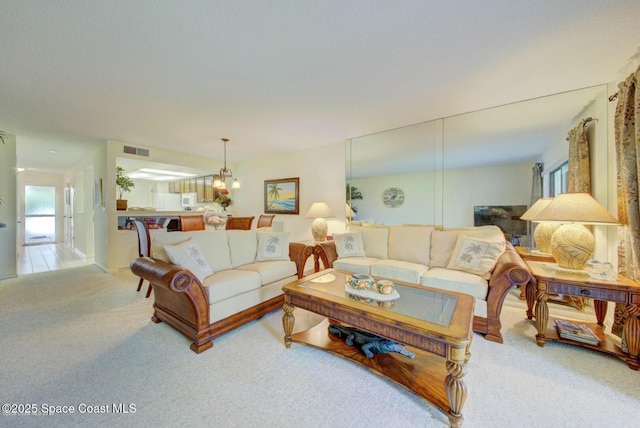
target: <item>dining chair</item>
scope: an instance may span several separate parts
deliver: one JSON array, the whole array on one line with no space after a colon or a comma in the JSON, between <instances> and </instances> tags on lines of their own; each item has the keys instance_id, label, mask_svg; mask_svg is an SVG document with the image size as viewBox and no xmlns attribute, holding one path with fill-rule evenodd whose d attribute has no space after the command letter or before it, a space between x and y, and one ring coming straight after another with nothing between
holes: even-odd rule
<instances>
[{"instance_id":1,"label":"dining chair","mask_svg":"<svg viewBox=\"0 0 640 428\"><path fill-rule=\"evenodd\" d=\"M226 230L234 229L241 230L250 230L253 221L256 216L246 217L242 217L228 216L226 224Z\"/></svg>"},{"instance_id":2,"label":"dining chair","mask_svg":"<svg viewBox=\"0 0 640 428\"><path fill-rule=\"evenodd\" d=\"M138 239L139 257L151 257L151 243L150 234L147 225L143 222L134 218L130 218L130 221L132 221L137 231ZM145 297L147 298L151 295L152 286L150 282ZM139 283L137 288L137 292L140 292L144 279L140 277Z\"/></svg>"},{"instance_id":3,"label":"dining chair","mask_svg":"<svg viewBox=\"0 0 640 428\"><path fill-rule=\"evenodd\" d=\"M179 216L181 228L181 232L204 230L206 228L203 214L198 216Z\"/></svg>"},{"instance_id":4,"label":"dining chair","mask_svg":"<svg viewBox=\"0 0 640 428\"><path fill-rule=\"evenodd\" d=\"M257 228L267 227L271 227L275 215L271 214L263 214L259 216L257 223Z\"/></svg>"}]
</instances>

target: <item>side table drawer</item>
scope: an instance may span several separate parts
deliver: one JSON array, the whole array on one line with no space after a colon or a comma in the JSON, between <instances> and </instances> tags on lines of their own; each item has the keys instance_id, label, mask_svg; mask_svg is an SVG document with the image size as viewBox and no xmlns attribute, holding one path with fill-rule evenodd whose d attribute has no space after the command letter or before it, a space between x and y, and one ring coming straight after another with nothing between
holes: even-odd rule
<instances>
[{"instance_id":1,"label":"side table drawer","mask_svg":"<svg viewBox=\"0 0 640 428\"><path fill-rule=\"evenodd\" d=\"M617 302L623 303L627 303L627 293L619 291L606 289L564 284L550 283L549 286L549 292L574 296Z\"/></svg>"}]
</instances>

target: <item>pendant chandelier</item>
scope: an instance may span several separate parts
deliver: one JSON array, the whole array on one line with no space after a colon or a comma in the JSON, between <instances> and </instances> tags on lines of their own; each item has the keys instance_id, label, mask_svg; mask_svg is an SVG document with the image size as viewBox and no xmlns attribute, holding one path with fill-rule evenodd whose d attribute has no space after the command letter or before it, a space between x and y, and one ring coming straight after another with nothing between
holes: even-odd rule
<instances>
[{"instance_id":1,"label":"pendant chandelier","mask_svg":"<svg viewBox=\"0 0 640 428\"><path fill-rule=\"evenodd\" d=\"M241 186L237 178L234 178L231 170L227 169L226 156L226 151L228 139L226 138L222 138L224 145L224 167L220 169L219 175L215 177L213 185L214 188L222 189L226 189L226 179L229 177L233 179L233 182L231 186L232 189L241 189Z\"/></svg>"}]
</instances>

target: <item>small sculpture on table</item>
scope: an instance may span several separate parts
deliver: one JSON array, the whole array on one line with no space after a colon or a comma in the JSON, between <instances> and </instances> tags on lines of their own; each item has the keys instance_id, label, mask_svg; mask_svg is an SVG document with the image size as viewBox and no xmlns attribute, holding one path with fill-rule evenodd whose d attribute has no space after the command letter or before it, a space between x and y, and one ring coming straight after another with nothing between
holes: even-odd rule
<instances>
[{"instance_id":1,"label":"small sculpture on table","mask_svg":"<svg viewBox=\"0 0 640 428\"><path fill-rule=\"evenodd\" d=\"M218 214L214 211L209 210L205 212L203 217L206 224L213 226L216 230L220 228L226 224L226 218Z\"/></svg>"},{"instance_id":2,"label":"small sculpture on table","mask_svg":"<svg viewBox=\"0 0 640 428\"><path fill-rule=\"evenodd\" d=\"M413 359L416 355L407 349L402 345L394 341L386 339L358 329L347 327L337 324L330 324L328 328L329 333L333 334L339 337L345 337L345 343L350 346L359 346L367 358L372 358L375 353L383 354L391 352L396 352Z\"/></svg>"}]
</instances>

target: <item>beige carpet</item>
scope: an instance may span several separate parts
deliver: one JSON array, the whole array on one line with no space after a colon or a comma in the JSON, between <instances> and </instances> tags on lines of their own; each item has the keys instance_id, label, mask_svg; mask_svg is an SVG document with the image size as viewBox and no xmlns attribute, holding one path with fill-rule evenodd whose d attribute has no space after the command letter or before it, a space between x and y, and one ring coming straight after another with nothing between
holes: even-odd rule
<instances>
[{"instance_id":1,"label":"beige carpet","mask_svg":"<svg viewBox=\"0 0 640 428\"><path fill-rule=\"evenodd\" d=\"M287 350L282 343L281 313L276 311L215 341L213 348L197 356L189 348L189 341L170 327L150 322L153 301L134 291L138 281L128 271L109 276L90 266L0 281L0 379L2 403L35 404L40 413L45 406L73 406L76 413L44 416L2 415L1 426L198 426L229 427L447 427L447 419L408 391L346 360L312 348L295 344ZM467 373L468 397L463 411L466 427L640 427L640 375L618 359L574 346L552 343L541 349L534 342L535 327L524 316L523 305L514 289L502 312L504 344L492 343L476 334ZM296 330L315 324L319 318L296 309ZM106 414L80 413L81 404L109 410ZM564 311L580 317L588 315L558 305L552 305L551 312ZM114 405L131 410L127 414L114 414Z\"/></svg>"}]
</instances>

